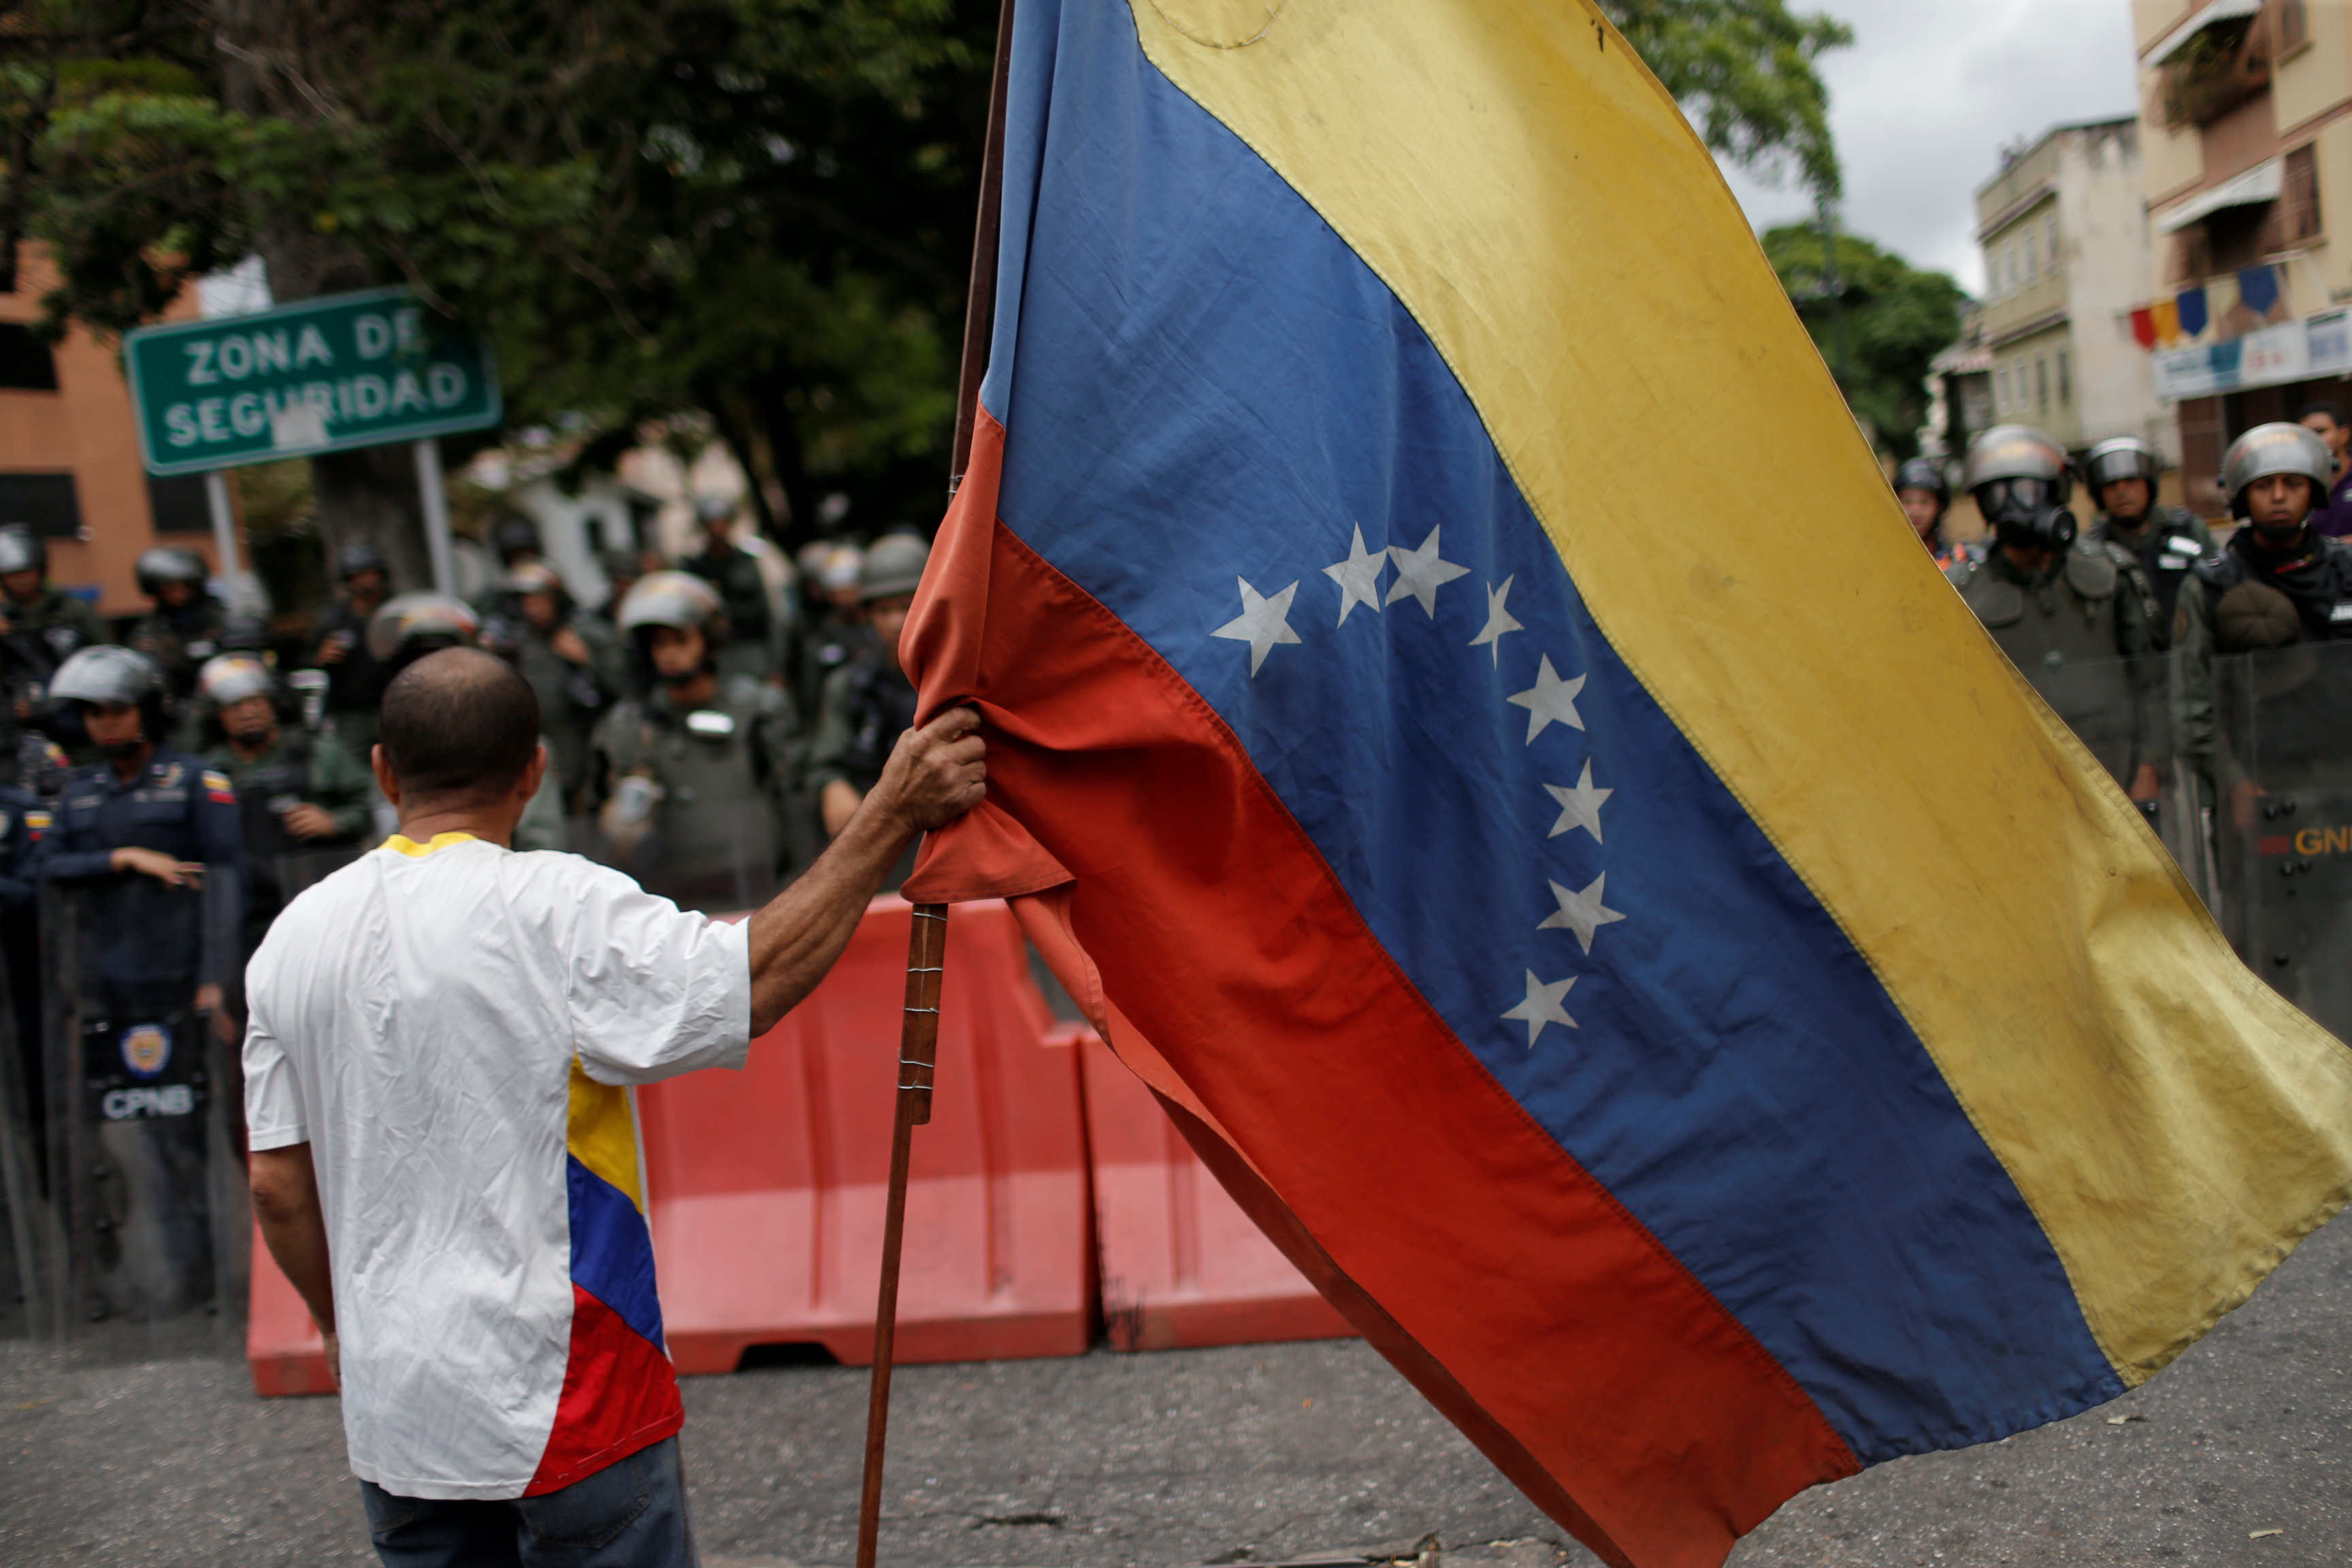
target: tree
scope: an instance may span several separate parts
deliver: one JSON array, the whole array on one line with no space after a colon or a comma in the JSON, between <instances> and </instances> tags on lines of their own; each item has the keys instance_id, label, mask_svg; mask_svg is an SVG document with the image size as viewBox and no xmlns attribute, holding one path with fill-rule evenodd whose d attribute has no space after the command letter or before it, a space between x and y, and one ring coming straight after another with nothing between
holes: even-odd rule
<instances>
[{"instance_id":1,"label":"tree","mask_svg":"<svg viewBox=\"0 0 2352 1568\"><path fill-rule=\"evenodd\" d=\"M642 419L702 408L751 475L761 522L788 542L814 528L820 494L839 487L886 521L935 515L940 504L995 5L983 0L214 0L209 11L185 10L170 71L143 83L121 76L149 43L83 29L91 54L119 57L98 91L61 92L70 72L16 50L6 104L46 103L41 129L11 173L31 189L28 230L49 244L64 279L46 309L112 331L151 318L192 274L257 249L281 300L397 280L486 332L499 353L512 425L588 421L591 460L629 442ZM408 482L396 454L356 454L317 462L320 517L331 537L373 536L415 560Z\"/></svg>"},{"instance_id":2,"label":"tree","mask_svg":"<svg viewBox=\"0 0 2352 1568\"><path fill-rule=\"evenodd\" d=\"M1842 188L1839 165L1827 120L1828 93L1813 63L1822 52L1852 44L1852 28L1827 15L1793 15L1784 0L1600 0L1601 7L1685 110L1709 147L1759 174L1771 175L1792 164L1802 184L1824 198L1834 198Z\"/></svg>"},{"instance_id":3,"label":"tree","mask_svg":"<svg viewBox=\"0 0 2352 1568\"><path fill-rule=\"evenodd\" d=\"M1915 269L1898 257L1858 237L1840 234L1834 255L1843 294L1834 301L1824 286L1822 235L1811 226L1790 225L1769 229L1761 245L1817 345L1829 353L1832 305L1842 302L1849 372L1844 387L1852 411L1870 426L1879 446L1898 459L1916 455L1928 405L1924 383L1934 357L1958 336L1965 294L1948 274Z\"/></svg>"}]
</instances>

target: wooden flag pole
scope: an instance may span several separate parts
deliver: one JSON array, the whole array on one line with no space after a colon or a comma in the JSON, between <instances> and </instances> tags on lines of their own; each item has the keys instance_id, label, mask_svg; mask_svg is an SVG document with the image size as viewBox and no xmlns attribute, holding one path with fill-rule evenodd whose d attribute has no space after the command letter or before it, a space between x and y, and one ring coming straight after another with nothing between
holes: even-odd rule
<instances>
[{"instance_id":1,"label":"wooden flag pole","mask_svg":"<svg viewBox=\"0 0 2352 1568\"><path fill-rule=\"evenodd\" d=\"M905 1214L914 1128L930 1121L948 911L944 904L920 904L913 908L885 1226L860 1509L856 1568L876 1568ZM950 496L959 489L970 457L993 308L1001 200L1005 101L1014 0L1003 0L995 52L950 470Z\"/></svg>"}]
</instances>

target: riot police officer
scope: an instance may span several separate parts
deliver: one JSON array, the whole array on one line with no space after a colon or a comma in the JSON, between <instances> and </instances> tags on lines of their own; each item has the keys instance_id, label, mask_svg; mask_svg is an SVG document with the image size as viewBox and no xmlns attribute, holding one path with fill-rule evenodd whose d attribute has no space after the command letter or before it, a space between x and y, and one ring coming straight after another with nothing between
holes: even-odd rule
<instances>
[{"instance_id":1,"label":"riot police officer","mask_svg":"<svg viewBox=\"0 0 2352 1568\"><path fill-rule=\"evenodd\" d=\"M2182 745L2205 776L2225 795L2234 795L2241 817L2253 787L2235 750L2217 743L2214 701L2214 658L2304 644L2352 640L2352 543L2328 539L2308 524L2333 476L2333 456L2316 435L2298 425L2273 423L2256 426L2239 437L2224 455L2222 480L2235 515L2244 521L2224 547L2194 568L2197 590L2179 595L2173 625L2174 672ZM2341 729L2348 715L2330 710L2321 721Z\"/></svg>"},{"instance_id":2,"label":"riot police officer","mask_svg":"<svg viewBox=\"0 0 2352 1568\"><path fill-rule=\"evenodd\" d=\"M1916 457L1901 463L1894 475L1893 485L1906 519L1939 568L1948 568L1962 556L1962 550L1948 541L1943 527L1952 496L1943 465L1931 458Z\"/></svg>"},{"instance_id":3,"label":"riot police officer","mask_svg":"<svg viewBox=\"0 0 2352 1568\"><path fill-rule=\"evenodd\" d=\"M79 648L110 641L103 624L90 605L57 588L47 580L47 556L45 542L22 523L0 526L0 679L16 702L18 719L29 719L57 666Z\"/></svg>"},{"instance_id":4,"label":"riot police officer","mask_svg":"<svg viewBox=\"0 0 2352 1568\"><path fill-rule=\"evenodd\" d=\"M2147 661L2155 648L2153 597L2136 556L2120 545L2079 539L2074 517L2066 508L2071 479L2064 451L2042 431L2015 425L1992 427L1970 445L1963 480L1995 534L1984 561L1957 563L1947 574L2004 652L2145 812L2154 816L2164 758L2160 672Z\"/></svg>"},{"instance_id":5,"label":"riot police officer","mask_svg":"<svg viewBox=\"0 0 2352 1568\"><path fill-rule=\"evenodd\" d=\"M623 687L620 650L596 624L573 615L570 595L559 574L542 563L530 563L517 568L507 576L495 613L483 626L483 643L515 665L538 696L541 725L551 746L551 772L566 803L579 803L589 785L590 736Z\"/></svg>"},{"instance_id":6,"label":"riot police officer","mask_svg":"<svg viewBox=\"0 0 2352 1568\"><path fill-rule=\"evenodd\" d=\"M697 520L705 531L705 550L679 563L682 569L708 582L719 595L727 619L728 638L719 661L720 673L768 679L780 670L778 626L767 584L755 554L735 543L733 532L738 509L735 502L718 497L705 497L697 502Z\"/></svg>"},{"instance_id":7,"label":"riot police officer","mask_svg":"<svg viewBox=\"0 0 2352 1568\"><path fill-rule=\"evenodd\" d=\"M680 572L656 572L637 582L620 609L620 626L655 677L652 694L619 703L596 733L604 799L599 823L616 860L683 904L714 910L751 907L796 848L791 793L800 748L790 700L765 680L720 674L719 656L730 630L718 593L701 578Z\"/></svg>"},{"instance_id":8,"label":"riot police officer","mask_svg":"<svg viewBox=\"0 0 2352 1568\"><path fill-rule=\"evenodd\" d=\"M148 658L125 647L82 648L58 668L51 700L80 704L87 731L104 760L72 773L35 863L43 884L58 890L57 999L77 1023L66 1043L78 1056L76 1151L68 1163L76 1227L89 1226L76 1248L89 1312L171 1313L215 1295L215 1215L209 1199L207 1114L217 1123L233 1110L232 1021L223 1001L238 956L237 924L243 856L234 794L226 776L157 740L165 724L165 682ZM207 1012L221 1051L207 1049L201 1016Z\"/></svg>"},{"instance_id":9,"label":"riot police officer","mask_svg":"<svg viewBox=\"0 0 2352 1568\"><path fill-rule=\"evenodd\" d=\"M125 643L154 663L174 698L191 696L201 664L218 652L226 610L207 590L208 569L201 555L179 547L155 547L142 553L134 566L138 585L154 603L152 610L133 623Z\"/></svg>"},{"instance_id":10,"label":"riot police officer","mask_svg":"<svg viewBox=\"0 0 2352 1568\"><path fill-rule=\"evenodd\" d=\"M2095 444L2082 462L2085 485L2102 515L2089 534L2093 540L2121 545L2137 556L2156 596L2158 612L2155 624L2158 650L2168 646L2172 617L2182 588L2197 561L2216 550L2216 542L2203 521L2182 508L2157 506L2155 499L2163 464L2158 453L2146 442L2126 435Z\"/></svg>"},{"instance_id":11,"label":"riot police officer","mask_svg":"<svg viewBox=\"0 0 2352 1568\"><path fill-rule=\"evenodd\" d=\"M875 647L875 632L864 615L860 586L865 553L856 544L835 543L824 548L810 584L812 594L807 626L801 641L795 674L795 690L803 714L814 713L821 708L824 688L835 673Z\"/></svg>"},{"instance_id":12,"label":"riot police officer","mask_svg":"<svg viewBox=\"0 0 2352 1568\"><path fill-rule=\"evenodd\" d=\"M815 791L826 837L838 834L877 780L899 734L914 724L918 697L900 663L898 641L928 559L928 544L914 535L896 534L878 539L864 557L859 585L865 616L874 634L873 645L835 673L826 682L810 758L810 787ZM894 887L911 870L911 850L887 885Z\"/></svg>"},{"instance_id":13,"label":"riot police officer","mask_svg":"<svg viewBox=\"0 0 2352 1568\"><path fill-rule=\"evenodd\" d=\"M369 623L390 595L390 564L380 551L362 542L343 546L335 561L341 589L337 603L321 616L309 662L329 677L324 708L332 729L354 756L365 757L373 746L378 707L390 673L369 649Z\"/></svg>"},{"instance_id":14,"label":"riot police officer","mask_svg":"<svg viewBox=\"0 0 2352 1568\"><path fill-rule=\"evenodd\" d=\"M199 674L199 695L207 722L221 737L205 754L206 765L229 778L236 795L246 854L243 948L249 957L289 897L332 868L342 857L309 855L305 852L347 850L357 847L371 827L372 777L334 736L280 728L276 681L265 666L248 654L216 655ZM288 886L289 868L299 885ZM309 865L288 858L304 855Z\"/></svg>"}]
</instances>

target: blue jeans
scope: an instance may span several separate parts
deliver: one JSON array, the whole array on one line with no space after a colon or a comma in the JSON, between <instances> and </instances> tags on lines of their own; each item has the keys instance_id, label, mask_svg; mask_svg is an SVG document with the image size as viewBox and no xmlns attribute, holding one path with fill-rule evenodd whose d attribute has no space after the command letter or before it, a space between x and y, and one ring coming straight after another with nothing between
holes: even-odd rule
<instances>
[{"instance_id":1,"label":"blue jeans","mask_svg":"<svg viewBox=\"0 0 2352 1568\"><path fill-rule=\"evenodd\" d=\"M698 1568L688 1517L677 1437L671 1436L552 1493L506 1500L417 1500L395 1496L370 1482L360 1482L374 1545L385 1568Z\"/></svg>"}]
</instances>

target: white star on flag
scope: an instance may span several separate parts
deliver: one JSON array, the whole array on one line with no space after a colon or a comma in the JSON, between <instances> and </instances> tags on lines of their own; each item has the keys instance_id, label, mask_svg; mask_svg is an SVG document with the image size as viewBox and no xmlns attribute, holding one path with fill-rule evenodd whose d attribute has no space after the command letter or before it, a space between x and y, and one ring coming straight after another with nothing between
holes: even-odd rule
<instances>
[{"instance_id":1,"label":"white star on flag","mask_svg":"<svg viewBox=\"0 0 2352 1568\"><path fill-rule=\"evenodd\" d=\"M1543 786L1561 808L1561 814L1547 837L1556 837L1578 827L1588 829L1598 843L1603 841L1600 808L1614 790L1593 786L1591 762L1586 760L1579 781L1573 788L1547 784Z\"/></svg>"},{"instance_id":2,"label":"white star on flag","mask_svg":"<svg viewBox=\"0 0 2352 1568\"><path fill-rule=\"evenodd\" d=\"M1588 678L1581 676L1567 681L1558 676L1547 656L1540 658L1537 686L1507 698L1508 702L1527 709L1531 712L1526 740L1530 744L1550 722L1559 722L1581 731L1585 726L1573 703Z\"/></svg>"},{"instance_id":3,"label":"white star on flag","mask_svg":"<svg viewBox=\"0 0 2352 1568\"><path fill-rule=\"evenodd\" d=\"M1606 876L1605 871L1581 891L1572 891L1559 882L1548 883L1559 906L1557 912L1539 922L1538 929L1572 929L1586 954L1590 954L1595 934L1600 926L1625 920L1624 914L1607 909L1602 902Z\"/></svg>"},{"instance_id":4,"label":"white star on flag","mask_svg":"<svg viewBox=\"0 0 2352 1568\"><path fill-rule=\"evenodd\" d=\"M1561 1000L1577 981L1574 976L1551 984L1543 984L1532 970L1525 971L1525 999L1500 1016L1506 1020L1525 1022L1528 1026L1528 1048L1531 1051L1544 1027L1549 1024L1558 1024L1570 1028L1579 1027L1577 1022L1564 1009Z\"/></svg>"},{"instance_id":5,"label":"white star on flag","mask_svg":"<svg viewBox=\"0 0 2352 1568\"><path fill-rule=\"evenodd\" d=\"M1244 607L1240 616L1212 632L1212 637L1248 642L1251 651L1250 674L1254 679L1274 645L1301 643L1301 639L1287 624L1286 614L1298 584L1295 582L1271 597L1261 595L1246 580L1236 578Z\"/></svg>"},{"instance_id":6,"label":"white star on flag","mask_svg":"<svg viewBox=\"0 0 2352 1568\"><path fill-rule=\"evenodd\" d=\"M1388 551L1366 552L1360 525L1355 526L1350 553L1347 560L1321 569L1339 584L1343 595L1337 624L1343 626L1353 607L1361 603L1377 613L1381 607L1377 581L1388 563Z\"/></svg>"},{"instance_id":7,"label":"white star on flag","mask_svg":"<svg viewBox=\"0 0 2352 1568\"><path fill-rule=\"evenodd\" d=\"M1525 629L1521 624L1508 614L1505 602L1516 576L1507 578L1499 587L1489 586L1487 590L1488 604L1486 624L1468 646L1489 646L1496 666L1499 667L1499 640L1504 634Z\"/></svg>"},{"instance_id":8,"label":"white star on flag","mask_svg":"<svg viewBox=\"0 0 2352 1568\"><path fill-rule=\"evenodd\" d=\"M1433 619L1435 593L1440 586L1468 573L1468 568L1441 560L1439 553L1440 527L1433 527L1419 549L1409 551L1391 545L1388 552L1398 568L1398 576L1385 600L1391 605L1408 597L1417 600L1427 615Z\"/></svg>"}]
</instances>

